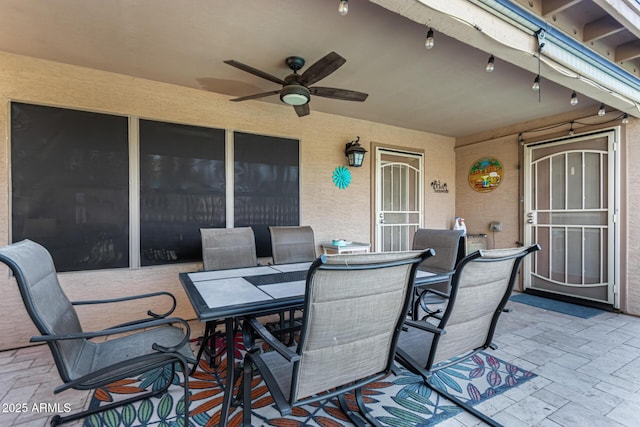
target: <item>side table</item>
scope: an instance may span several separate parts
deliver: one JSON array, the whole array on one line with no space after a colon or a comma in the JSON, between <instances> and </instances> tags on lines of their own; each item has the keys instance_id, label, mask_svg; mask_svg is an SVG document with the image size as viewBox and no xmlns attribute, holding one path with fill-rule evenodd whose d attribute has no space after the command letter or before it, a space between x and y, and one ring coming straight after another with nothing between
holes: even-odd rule
<instances>
[{"instance_id":1,"label":"side table","mask_svg":"<svg viewBox=\"0 0 640 427\"><path fill-rule=\"evenodd\" d=\"M354 253L361 252L366 253L370 251L370 243L350 242L343 245L335 245L330 242L325 242L321 244L324 254L331 254Z\"/></svg>"}]
</instances>

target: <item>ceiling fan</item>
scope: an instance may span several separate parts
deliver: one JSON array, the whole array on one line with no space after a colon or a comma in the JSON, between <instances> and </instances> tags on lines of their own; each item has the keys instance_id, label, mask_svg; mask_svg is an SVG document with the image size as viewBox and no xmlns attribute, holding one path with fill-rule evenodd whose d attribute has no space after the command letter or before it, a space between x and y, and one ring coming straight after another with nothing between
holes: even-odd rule
<instances>
[{"instance_id":1,"label":"ceiling fan","mask_svg":"<svg viewBox=\"0 0 640 427\"><path fill-rule=\"evenodd\" d=\"M294 107L296 113L300 117L310 114L309 103L311 94L327 98L362 102L366 100L368 94L354 91L329 87L310 86L334 72L345 63L346 59L334 52L330 52L305 70L301 75L297 72L304 66L305 62L303 58L296 56L286 57L286 65L294 72L283 79L234 60L225 60L224 63L278 84L282 85L282 89L231 99L231 101L237 102L279 94L281 101Z\"/></svg>"}]
</instances>

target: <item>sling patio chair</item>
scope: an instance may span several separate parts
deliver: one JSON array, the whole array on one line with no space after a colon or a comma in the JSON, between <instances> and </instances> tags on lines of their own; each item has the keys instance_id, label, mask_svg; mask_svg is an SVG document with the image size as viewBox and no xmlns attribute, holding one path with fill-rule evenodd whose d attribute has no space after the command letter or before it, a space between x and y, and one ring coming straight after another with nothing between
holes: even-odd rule
<instances>
[{"instance_id":1,"label":"sling patio chair","mask_svg":"<svg viewBox=\"0 0 640 427\"><path fill-rule=\"evenodd\" d=\"M399 338L396 360L412 372L423 377L425 384L430 388L490 425L499 426L500 424L444 390L434 387L429 381L436 372L460 362L487 348L497 348L492 342L495 329L500 315L512 292L520 265L525 256L541 248L536 244L529 247L487 250L481 250L467 256L459 263L454 274L448 303L438 323L434 324L427 321L419 321L407 320Z\"/></svg>"},{"instance_id":2,"label":"sling patio chair","mask_svg":"<svg viewBox=\"0 0 640 427\"><path fill-rule=\"evenodd\" d=\"M202 246L203 266L204 270L215 270L233 268L251 267L257 265L257 258L254 231L249 227L238 227L236 228L204 228L200 229Z\"/></svg>"},{"instance_id":3,"label":"sling patio chair","mask_svg":"<svg viewBox=\"0 0 640 427\"><path fill-rule=\"evenodd\" d=\"M238 227L234 228L200 228L201 237L203 264L204 270L217 270L258 266L256 251L255 235L251 227ZM216 331L218 326L225 321L206 321L200 349L197 357L199 361L204 351L209 358L213 366L218 355L224 352L224 347L219 350L216 349L216 336L224 338L224 334ZM198 367L194 366L192 374Z\"/></svg>"},{"instance_id":4,"label":"sling patio chair","mask_svg":"<svg viewBox=\"0 0 640 427\"><path fill-rule=\"evenodd\" d=\"M269 226L271 241L273 264L297 263L302 262L313 262L317 257L316 252L314 234L313 229L309 226ZM284 313L280 313L280 322L268 324L269 329L283 337L287 337L288 344L292 342L294 338L294 332L299 329L300 321L300 317L296 317L296 310L289 310L288 321L285 317Z\"/></svg>"},{"instance_id":5,"label":"sling patio chair","mask_svg":"<svg viewBox=\"0 0 640 427\"><path fill-rule=\"evenodd\" d=\"M432 248L435 252L435 256L428 258L418 268L425 271L439 274L453 272L457 264L465 255L464 239L462 230L433 229L418 229L414 235L412 250ZM413 304L411 315L413 320L418 320L420 307L425 313L423 319L433 316L437 316L443 311L439 308L432 309L430 306L439 306L446 303L450 289L451 279L445 282L431 284L427 287L416 287L416 297Z\"/></svg>"},{"instance_id":6,"label":"sling patio chair","mask_svg":"<svg viewBox=\"0 0 640 427\"><path fill-rule=\"evenodd\" d=\"M389 374L393 363L397 338L409 308L417 264L433 254L431 250L422 252L404 252L342 255L323 255L314 262L308 273L300 339L296 347L287 347L254 318L244 319L243 336L247 350L244 360L242 390L244 425L251 426L251 386L254 366L262 376L280 413L285 416L291 413L292 408L318 401L337 397L341 408L356 425L380 425L366 410L362 396L362 387ZM351 391L355 392L358 411L354 412L347 405L344 394ZM256 335L270 345L274 351L261 351L254 340Z\"/></svg>"},{"instance_id":7,"label":"sling patio chair","mask_svg":"<svg viewBox=\"0 0 640 427\"><path fill-rule=\"evenodd\" d=\"M189 391L188 364L196 362L189 345L190 327L184 319L169 316L176 307L175 297L167 292L158 292L135 296L101 300L70 302L60 285L51 255L44 247L28 239L0 248L0 261L10 268L16 280L25 308L41 335L32 337L31 342L47 343L49 347L63 384L54 389L54 394L68 389L93 390L122 379L134 377L157 368L171 366L171 380L175 375L176 364L180 366L184 375L184 425L189 425ZM121 302L150 297L169 298L173 305L166 313L157 314L149 310L146 318L118 325L96 332L84 332L74 306ZM163 389L151 390L123 400L63 417L57 415L52 418L51 425L57 425L82 418L153 396L164 393L173 382L169 379ZM91 338L108 337L117 334L128 334L95 343Z\"/></svg>"}]
</instances>

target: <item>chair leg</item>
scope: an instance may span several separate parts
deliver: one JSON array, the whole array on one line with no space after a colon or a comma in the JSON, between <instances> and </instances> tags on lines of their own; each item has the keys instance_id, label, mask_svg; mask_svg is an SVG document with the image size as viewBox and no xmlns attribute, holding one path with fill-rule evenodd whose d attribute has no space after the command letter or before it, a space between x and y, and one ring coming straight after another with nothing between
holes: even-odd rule
<instances>
[{"instance_id":1,"label":"chair leg","mask_svg":"<svg viewBox=\"0 0 640 427\"><path fill-rule=\"evenodd\" d=\"M368 427L365 421L361 419L358 413L351 411L344 397L344 393L338 396L338 401L342 410L353 423L357 427Z\"/></svg>"},{"instance_id":2,"label":"chair leg","mask_svg":"<svg viewBox=\"0 0 640 427\"><path fill-rule=\"evenodd\" d=\"M244 361L242 386L243 394L242 400L243 408L243 426L251 426L251 388L253 369L253 363L248 359L250 358L245 358Z\"/></svg>"},{"instance_id":3,"label":"chair leg","mask_svg":"<svg viewBox=\"0 0 640 427\"><path fill-rule=\"evenodd\" d=\"M148 392L138 396L133 397L116 402L83 411L63 417L59 415L55 415L50 421L50 425L53 426L61 425L69 422L84 418L135 402L160 395L166 392L172 382L170 379L165 386L159 390ZM185 360L183 366L186 384L188 384L188 367ZM171 379L175 373L175 365L172 363L172 370ZM187 399L188 389L188 385L185 385L185 399ZM185 413L188 409L188 400L185 400ZM186 422L185 425L189 425Z\"/></svg>"},{"instance_id":4,"label":"chair leg","mask_svg":"<svg viewBox=\"0 0 640 427\"><path fill-rule=\"evenodd\" d=\"M439 394L443 396L452 402L466 411L470 413L487 424L494 427L503 427L502 425L486 415L480 412L471 406L454 396L449 393L438 388L430 384L428 380L425 380L425 384L434 391Z\"/></svg>"},{"instance_id":5,"label":"chair leg","mask_svg":"<svg viewBox=\"0 0 640 427\"><path fill-rule=\"evenodd\" d=\"M355 389L356 402L358 406L360 414L372 425L376 427L383 427L370 413L365 406L362 395L362 388Z\"/></svg>"}]
</instances>

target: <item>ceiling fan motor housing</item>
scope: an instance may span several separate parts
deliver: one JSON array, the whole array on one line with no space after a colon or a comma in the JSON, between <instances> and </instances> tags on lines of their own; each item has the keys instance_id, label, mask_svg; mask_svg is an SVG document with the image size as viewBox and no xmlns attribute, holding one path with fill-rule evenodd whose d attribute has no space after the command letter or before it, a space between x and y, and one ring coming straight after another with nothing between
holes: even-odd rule
<instances>
[{"instance_id":1,"label":"ceiling fan motor housing","mask_svg":"<svg viewBox=\"0 0 640 427\"><path fill-rule=\"evenodd\" d=\"M305 64L305 60L301 57L295 56L291 56L286 58L286 62L287 66L295 72L296 72L301 69L304 65Z\"/></svg>"}]
</instances>

